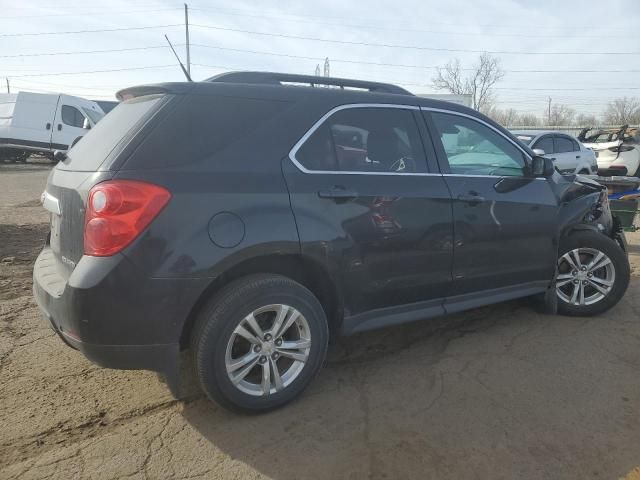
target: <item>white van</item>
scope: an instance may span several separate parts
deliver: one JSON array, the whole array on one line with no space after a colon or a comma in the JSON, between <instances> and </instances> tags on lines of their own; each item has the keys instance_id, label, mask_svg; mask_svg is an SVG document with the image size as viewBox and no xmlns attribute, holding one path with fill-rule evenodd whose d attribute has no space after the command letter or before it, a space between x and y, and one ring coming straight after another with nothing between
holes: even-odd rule
<instances>
[{"instance_id":1,"label":"white van","mask_svg":"<svg viewBox=\"0 0 640 480\"><path fill-rule=\"evenodd\" d=\"M26 92L20 92L16 94L0 94L0 160L24 161L32 153L42 153L51 157L54 150L66 151L104 116L104 112L96 102L81 98L63 94L45 94Z\"/></svg>"}]
</instances>

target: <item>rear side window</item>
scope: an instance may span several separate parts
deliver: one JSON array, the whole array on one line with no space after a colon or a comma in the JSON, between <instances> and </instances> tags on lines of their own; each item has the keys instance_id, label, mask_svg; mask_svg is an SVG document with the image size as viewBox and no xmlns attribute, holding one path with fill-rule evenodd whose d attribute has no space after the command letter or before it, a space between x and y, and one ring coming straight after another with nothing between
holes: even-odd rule
<instances>
[{"instance_id":1,"label":"rear side window","mask_svg":"<svg viewBox=\"0 0 640 480\"><path fill-rule=\"evenodd\" d=\"M76 108L72 106L67 105L63 105L61 109L61 118L63 123L70 126L81 128L83 127L85 118L83 114Z\"/></svg>"},{"instance_id":2,"label":"rear side window","mask_svg":"<svg viewBox=\"0 0 640 480\"><path fill-rule=\"evenodd\" d=\"M555 153L553 139L550 135L547 135L538 140L535 144L533 148L540 149L544 151L546 155L547 154Z\"/></svg>"},{"instance_id":3,"label":"rear side window","mask_svg":"<svg viewBox=\"0 0 640 480\"><path fill-rule=\"evenodd\" d=\"M556 153L562 153L571 152L575 150L574 146L574 142L570 139L566 137L556 137L555 140L556 149Z\"/></svg>"},{"instance_id":4,"label":"rear side window","mask_svg":"<svg viewBox=\"0 0 640 480\"><path fill-rule=\"evenodd\" d=\"M161 99L162 95L153 95L134 98L121 103L92 128L68 153L68 159L57 168L69 170L90 171L96 171L111 152L137 125L153 108Z\"/></svg>"},{"instance_id":5,"label":"rear side window","mask_svg":"<svg viewBox=\"0 0 640 480\"><path fill-rule=\"evenodd\" d=\"M240 142L251 142L250 136L259 128L271 121L280 113L290 106L292 102L239 97L229 97L217 95L199 95L193 94L185 96L166 119L150 133L139 150L127 162L124 168L128 169L147 168L163 168L191 164L208 159L221 152L236 145ZM259 150L261 145L255 145L255 149Z\"/></svg>"},{"instance_id":6,"label":"rear side window","mask_svg":"<svg viewBox=\"0 0 640 480\"><path fill-rule=\"evenodd\" d=\"M417 126L412 111L398 108L351 108L337 111L321 125L295 153L295 158L305 169L315 171L412 173L426 171L426 161Z\"/></svg>"}]
</instances>

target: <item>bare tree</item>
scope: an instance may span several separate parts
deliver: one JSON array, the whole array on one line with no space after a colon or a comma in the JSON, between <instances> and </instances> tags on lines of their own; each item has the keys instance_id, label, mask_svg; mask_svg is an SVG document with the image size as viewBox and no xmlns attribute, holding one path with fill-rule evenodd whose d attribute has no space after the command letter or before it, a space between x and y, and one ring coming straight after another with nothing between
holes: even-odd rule
<instances>
[{"instance_id":1,"label":"bare tree","mask_svg":"<svg viewBox=\"0 0 640 480\"><path fill-rule=\"evenodd\" d=\"M512 108L502 110L492 106L484 109L484 113L498 123L506 127L513 126L517 124L519 119L519 115L517 111Z\"/></svg>"},{"instance_id":2,"label":"bare tree","mask_svg":"<svg viewBox=\"0 0 640 480\"><path fill-rule=\"evenodd\" d=\"M463 68L459 59L451 61L442 67L437 67L435 75L432 80L433 87L439 90L446 90L455 94L470 94L472 97L472 104L473 108L481 111L487 111L492 99L493 93L492 87L503 78L505 74L501 67L499 58L495 57L488 53L483 53L468 75L463 74Z\"/></svg>"},{"instance_id":3,"label":"bare tree","mask_svg":"<svg viewBox=\"0 0 640 480\"><path fill-rule=\"evenodd\" d=\"M540 119L534 114L528 113L530 114L521 114L518 120L517 126L536 126L541 124Z\"/></svg>"},{"instance_id":4,"label":"bare tree","mask_svg":"<svg viewBox=\"0 0 640 480\"><path fill-rule=\"evenodd\" d=\"M588 114L578 114L575 118L573 123L577 126L587 127L588 126L593 126L598 125L599 121L594 115Z\"/></svg>"},{"instance_id":5,"label":"bare tree","mask_svg":"<svg viewBox=\"0 0 640 480\"><path fill-rule=\"evenodd\" d=\"M636 124L640 123L640 99L633 97L624 97L616 99L609 103L605 111L604 116L605 122L611 124L618 124L622 125L627 124Z\"/></svg>"},{"instance_id":6,"label":"bare tree","mask_svg":"<svg viewBox=\"0 0 640 480\"><path fill-rule=\"evenodd\" d=\"M570 125L575 117L575 111L574 109L563 104L553 104L550 110L547 115L548 116L547 121L550 126Z\"/></svg>"}]
</instances>

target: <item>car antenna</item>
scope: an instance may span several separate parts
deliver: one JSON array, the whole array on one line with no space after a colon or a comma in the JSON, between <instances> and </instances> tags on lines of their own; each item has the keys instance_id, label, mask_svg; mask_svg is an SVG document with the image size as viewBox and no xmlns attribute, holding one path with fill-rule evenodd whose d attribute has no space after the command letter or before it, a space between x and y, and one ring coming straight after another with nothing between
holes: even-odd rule
<instances>
[{"instance_id":1,"label":"car antenna","mask_svg":"<svg viewBox=\"0 0 640 480\"><path fill-rule=\"evenodd\" d=\"M180 59L173 46L168 38L168 37L165 33L165 39L166 39L180 66L185 76L189 82L193 82L193 81Z\"/></svg>"}]
</instances>

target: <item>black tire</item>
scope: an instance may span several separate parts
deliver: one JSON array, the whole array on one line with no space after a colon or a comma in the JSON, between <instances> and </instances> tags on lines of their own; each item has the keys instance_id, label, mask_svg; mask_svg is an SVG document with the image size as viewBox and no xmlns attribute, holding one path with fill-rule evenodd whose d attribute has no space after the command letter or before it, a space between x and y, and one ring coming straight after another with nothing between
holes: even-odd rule
<instances>
[{"instance_id":1,"label":"black tire","mask_svg":"<svg viewBox=\"0 0 640 480\"><path fill-rule=\"evenodd\" d=\"M327 352L328 332L328 324L324 310L318 300L308 289L287 277L269 274L255 274L236 280L225 287L206 304L198 315L191 340L191 346L196 374L202 389L210 399L231 410L248 413L261 413L281 407L296 398L316 375L323 364ZM227 373L225 361L227 346L234 330L243 318L260 307L274 304L281 304L293 307L303 315L309 325L311 344L307 359L302 369L296 378L282 390L263 396L255 396L239 390L231 381Z\"/></svg>"},{"instance_id":2,"label":"black tire","mask_svg":"<svg viewBox=\"0 0 640 480\"><path fill-rule=\"evenodd\" d=\"M601 300L589 305L575 305L568 302L558 295L558 313L570 316L591 316L603 313L617 304L627 290L630 278L630 268L627 256L616 242L603 234L592 231L581 231L570 235L561 242L559 253L559 259L566 253L578 248L590 248L604 253L611 261L615 270L615 276L611 290Z\"/></svg>"}]
</instances>

